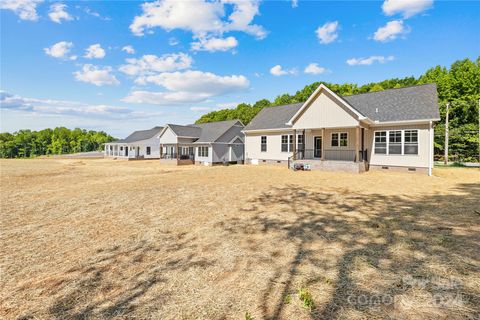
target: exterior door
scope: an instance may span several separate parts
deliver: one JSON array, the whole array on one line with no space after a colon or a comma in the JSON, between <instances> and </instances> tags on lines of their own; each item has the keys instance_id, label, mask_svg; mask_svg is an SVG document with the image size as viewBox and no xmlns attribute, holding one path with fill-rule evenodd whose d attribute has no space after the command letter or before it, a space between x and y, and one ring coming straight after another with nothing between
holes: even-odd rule
<instances>
[{"instance_id":1,"label":"exterior door","mask_svg":"<svg viewBox=\"0 0 480 320\"><path fill-rule=\"evenodd\" d=\"M128 155L129 147L128 146L124 147L125 149L125 156L128 157Z\"/></svg>"},{"instance_id":2,"label":"exterior door","mask_svg":"<svg viewBox=\"0 0 480 320\"><path fill-rule=\"evenodd\" d=\"M314 158L321 158L322 150L322 137L320 136L315 136L314 139Z\"/></svg>"}]
</instances>

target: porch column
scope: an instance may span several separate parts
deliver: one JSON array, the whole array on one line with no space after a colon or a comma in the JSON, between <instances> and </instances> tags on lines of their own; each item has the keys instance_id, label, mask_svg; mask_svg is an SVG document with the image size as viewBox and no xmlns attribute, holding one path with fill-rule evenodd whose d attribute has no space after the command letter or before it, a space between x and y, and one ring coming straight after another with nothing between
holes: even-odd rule
<instances>
[{"instance_id":1,"label":"porch column","mask_svg":"<svg viewBox=\"0 0 480 320\"><path fill-rule=\"evenodd\" d=\"M359 154L360 148L360 127L358 126L356 127L355 140L355 160L356 162L360 162L360 158Z\"/></svg>"},{"instance_id":2,"label":"porch column","mask_svg":"<svg viewBox=\"0 0 480 320\"><path fill-rule=\"evenodd\" d=\"M296 149L297 141L296 130L293 130L293 160L296 160L296 151L297 147Z\"/></svg>"},{"instance_id":3,"label":"porch column","mask_svg":"<svg viewBox=\"0 0 480 320\"><path fill-rule=\"evenodd\" d=\"M325 142L324 144L325 138L325 128L322 128L321 131L321 137L322 135L321 144L321 161L324 161L325 159L325 147L324 149Z\"/></svg>"}]
</instances>

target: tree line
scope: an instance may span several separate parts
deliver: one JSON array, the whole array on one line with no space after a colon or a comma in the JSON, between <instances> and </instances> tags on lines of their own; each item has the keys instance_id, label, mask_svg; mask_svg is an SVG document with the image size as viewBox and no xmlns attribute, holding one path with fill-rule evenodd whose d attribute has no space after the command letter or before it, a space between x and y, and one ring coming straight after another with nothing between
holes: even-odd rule
<instances>
[{"instance_id":1,"label":"tree line","mask_svg":"<svg viewBox=\"0 0 480 320\"><path fill-rule=\"evenodd\" d=\"M445 142L444 136L445 126L446 103L450 103L449 117L450 121L449 128L450 135L449 144L450 155L455 159L466 161L479 161L479 117L480 81L480 56L474 61L469 59L459 60L453 63L449 68L438 66L428 69L425 73L417 78L412 76L410 77L389 79L379 82L370 83L360 86L351 83L337 84L325 82L315 82L298 91L293 96L287 93L279 95L272 101L266 99L262 99L252 104L242 103L233 109L223 109L202 115L195 123L201 123L227 120L240 119L246 126L262 108L302 102L306 101L318 86L322 83L341 96L345 96L394 88L400 88L408 86L431 83L437 83L440 108L441 121L436 124L435 131L435 154L439 156L443 154Z\"/></svg>"},{"instance_id":2,"label":"tree line","mask_svg":"<svg viewBox=\"0 0 480 320\"><path fill-rule=\"evenodd\" d=\"M0 158L24 158L45 155L95 151L99 150L103 150L103 144L114 140L114 138L103 131L83 130L78 128L71 130L64 127L59 127L52 129L46 129L38 131L22 130L12 133L0 133Z\"/></svg>"}]
</instances>

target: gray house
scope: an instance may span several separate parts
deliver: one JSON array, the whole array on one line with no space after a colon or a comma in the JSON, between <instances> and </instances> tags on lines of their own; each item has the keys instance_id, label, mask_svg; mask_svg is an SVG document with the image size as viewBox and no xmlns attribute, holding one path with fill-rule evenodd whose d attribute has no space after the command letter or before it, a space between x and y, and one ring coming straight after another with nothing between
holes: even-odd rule
<instances>
[{"instance_id":1,"label":"gray house","mask_svg":"<svg viewBox=\"0 0 480 320\"><path fill-rule=\"evenodd\" d=\"M159 142L158 135L163 129L163 127L158 126L148 130L135 131L124 139L117 140L109 143L106 143L104 147L104 157L111 157L128 160L141 159L158 159L160 156Z\"/></svg>"},{"instance_id":2,"label":"gray house","mask_svg":"<svg viewBox=\"0 0 480 320\"><path fill-rule=\"evenodd\" d=\"M321 84L306 102L263 109L245 128L245 162L251 164L302 164L314 169L362 172L369 169L414 171L431 174L433 163L433 122L440 120L436 85L430 84L348 96L340 96Z\"/></svg>"},{"instance_id":3,"label":"gray house","mask_svg":"<svg viewBox=\"0 0 480 320\"><path fill-rule=\"evenodd\" d=\"M225 121L188 125L183 125L167 124L163 129L158 136L160 143L160 158L162 162L177 164L197 164L210 165L229 162L232 163L241 163L244 159L244 140L242 131L245 126L238 120L232 120L230 121Z\"/></svg>"}]
</instances>

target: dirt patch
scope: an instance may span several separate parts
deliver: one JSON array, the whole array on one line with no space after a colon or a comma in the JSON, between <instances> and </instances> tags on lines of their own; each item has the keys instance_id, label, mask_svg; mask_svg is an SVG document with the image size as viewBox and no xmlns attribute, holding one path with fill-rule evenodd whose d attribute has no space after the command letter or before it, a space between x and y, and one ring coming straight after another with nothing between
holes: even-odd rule
<instances>
[{"instance_id":1,"label":"dirt patch","mask_svg":"<svg viewBox=\"0 0 480 320\"><path fill-rule=\"evenodd\" d=\"M434 171L435 177L397 173L370 172L362 174L315 172L293 172L281 167L231 166L225 167L165 166L156 161L136 161L45 159L41 160L1 160L1 277L0 316L4 318L47 318L80 319L89 318L240 319L247 313L255 319L402 318L409 319L478 317L480 301L480 215L480 171L475 169L442 169Z\"/></svg>"}]
</instances>

